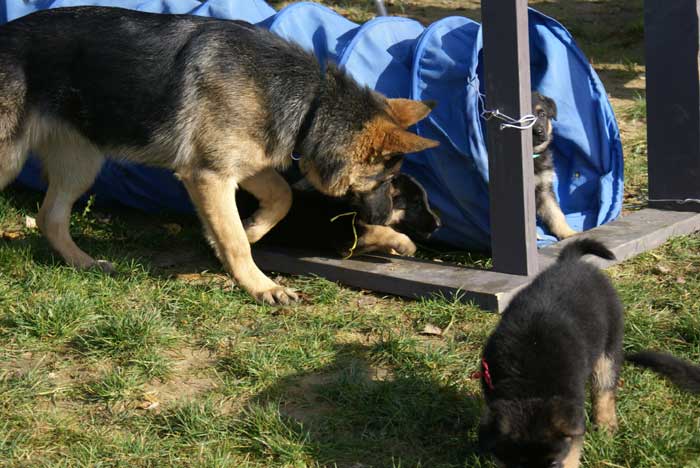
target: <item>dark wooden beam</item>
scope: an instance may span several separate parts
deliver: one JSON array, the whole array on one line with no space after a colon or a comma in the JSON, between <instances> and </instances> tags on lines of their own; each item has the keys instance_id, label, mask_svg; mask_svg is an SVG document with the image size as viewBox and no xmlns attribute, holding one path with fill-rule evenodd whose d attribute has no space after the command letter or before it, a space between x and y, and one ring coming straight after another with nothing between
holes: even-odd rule
<instances>
[{"instance_id":1,"label":"dark wooden beam","mask_svg":"<svg viewBox=\"0 0 700 468\"><path fill-rule=\"evenodd\" d=\"M680 210L700 211L700 198L700 27L700 0L645 0L646 96L647 104L648 168L649 189L648 194L650 206Z\"/></svg>"},{"instance_id":2,"label":"dark wooden beam","mask_svg":"<svg viewBox=\"0 0 700 468\"><path fill-rule=\"evenodd\" d=\"M537 273L536 221L534 191L531 131L509 128L501 129L502 121L492 117L487 124L487 145L489 154L491 247L495 271L520 275L531 275ZM531 113L530 64L528 30L527 0L481 0L484 52L484 75L487 109L495 109L516 119Z\"/></svg>"},{"instance_id":3,"label":"dark wooden beam","mask_svg":"<svg viewBox=\"0 0 700 468\"><path fill-rule=\"evenodd\" d=\"M317 252L296 251L254 246L254 259L263 270L291 274L316 275L351 286L410 298L423 297L439 294L472 302L484 309L501 312L515 294L534 278L461 267L445 263L429 262L400 257L366 256L345 260L320 256ZM664 210L644 209L567 240L539 250L539 262L543 268L554 262L562 246L580 237L591 237L601 240L615 253L617 260L621 261L658 246L673 236L686 235L700 230L700 214ZM591 261L603 267L613 263L590 257Z\"/></svg>"}]
</instances>

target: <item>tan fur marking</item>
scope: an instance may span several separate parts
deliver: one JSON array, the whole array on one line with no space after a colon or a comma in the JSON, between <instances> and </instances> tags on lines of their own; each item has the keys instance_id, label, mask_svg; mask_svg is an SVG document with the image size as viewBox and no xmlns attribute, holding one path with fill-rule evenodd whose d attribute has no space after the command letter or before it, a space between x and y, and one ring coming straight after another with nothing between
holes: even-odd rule
<instances>
[{"instance_id":1,"label":"tan fur marking","mask_svg":"<svg viewBox=\"0 0 700 468\"><path fill-rule=\"evenodd\" d=\"M273 169L268 169L241 182L240 186L258 199L259 207L245 223L245 229L248 240L251 244L257 242L281 220L285 217L292 205L292 193L291 189L283 177Z\"/></svg>"},{"instance_id":2,"label":"tan fur marking","mask_svg":"<svg viewBox=\"0 0 700 468\"><path fill-rule=\"evenodd\" d=\"M541 194L541 200L537 208L538 214L549 230L559 239L564 239L575 235L578 233L569 226L565 216L556 200L552 196L551 194L545 192Z\"/></svg>"},{"instance_id":3,"label":"tan fur marking","mask_svg":"<svg viewBox=\"0 0 700 468\"><path fill-rule=\"evenodd\" d=\"M580 459L582 450L583 440L583 436L578 436L573 438L570 449L567 455L564 459L562 463L562 468L578 468L580 464Z\"/></svg>"},{"instance_id":4,"label":"tan fur marking","mask_svg":"<svg viewBox=\"0 0 700 468\"><path fill-rule=\"evenodd\" d=\"M592 382L591 391L595 421L597 425L606 430L613 432L617 429L618 425L616 413L616 404L615 391L616 385L613 361L606 355L602 355L595 363L592 375Z\"/></svg>"},{"instance_id":5,"label":"tan fur marking","mask_svg":"<svg viewBox=\"0 0 700 468\"><path fill-rule=\"evenodd\" d=\"M415 244L405 235L396 231L388 226L372 225L366 225L364 234L358 239L358 243L355 253L381 252L395 255L412 256L415 254L416 248Z\"/></svg>"},{"instance_id":6,"label":"tan fur marking","mask_svg":"<svg viewBox=\"0 0 700 468\"><path fill-rule=\"evenodd\" d=\"M406 210L402 209L395 209L393 210L392 210L390 219L388 223L389 225L396 224L400 222L405 218L406 214Z\"/></svg>"},{"instance_id":7,"label":"tan fur marking","mask_svg":"<svg viewBox=\"0 0 700 468\"><path fill-rule=\"evenodd\" d=\"M595 422L601 428L610 432L616 431L618 427L618 422L616 412L616 400L614 391L608 390L600 393L593 398Z\"/></svg>"},{"instance_id":8,"label":"tan fur marking","mask_svg":"<svg viewBox=\"0 0 700 468\"><path fill-rule=\"evenodd\" d=\"M593 370L592 377L595 388L604 389L614 389L616 386L613 362L607 355L604 354L595 362Z\"/></svg>"}]
</instances>

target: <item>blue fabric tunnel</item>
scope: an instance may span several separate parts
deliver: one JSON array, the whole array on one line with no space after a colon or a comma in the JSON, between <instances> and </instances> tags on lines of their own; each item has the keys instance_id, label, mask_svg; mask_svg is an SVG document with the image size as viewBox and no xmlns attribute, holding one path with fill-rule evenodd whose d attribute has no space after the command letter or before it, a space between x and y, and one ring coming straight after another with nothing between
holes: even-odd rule
<instances>
[{"instance_id":1,"label":"blue fabric tunnel","mask_svg":"<svg viewBox=\"0 0 700 468\"><path fill-rule=\"evenodd\" d=\"M314 52L319 59L335 61L360 82L389 96L436 100L438 104L429 117L416 126L415 132L440 141L440 147L407 156L403 170L417 178L427 190L431 204L441 217L443 225L434 238L458 248L487 249L489 245L488 161L479 93L483 91L481 26L464 17L446 17L425 28L417 21L396 17L379 17L359 26L320 4L309 2L294 3L278 12L261 0L110 0L0 0L0 24L41 9L83 5L115 6L148 12L178 14L185 13L228 19L238 19L257 24ZM530 8L529 21L532 88L555 99L559 115L554 124L555 190L568 221L575 230L586 230L613 220L620 214L623 194L623 157L618 127L603 85L571 36L560 23ZM194 212L187 193L171 172L132 164L107 161L91 190L99 203L118 203L149 212ZM39 190L45 189L37 161L31 157L18 179L20 183ZM538 244L543 245L557 240L538 226Z\"/></svg>"}]
</instances>

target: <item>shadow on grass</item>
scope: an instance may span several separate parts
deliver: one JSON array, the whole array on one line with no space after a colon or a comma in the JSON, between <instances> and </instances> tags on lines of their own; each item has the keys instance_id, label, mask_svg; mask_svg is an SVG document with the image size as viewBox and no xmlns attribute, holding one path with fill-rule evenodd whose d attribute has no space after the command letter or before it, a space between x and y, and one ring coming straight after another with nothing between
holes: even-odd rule
<instances>
[{"instance_id":1,"label":"shadow on grass","mask_svg":"<svg viewBox=\"0 0 700 468\"><path fill-rule=\"evenodd\" d=\"M297 433L306 431L306 444L311 446L311 458L321 466L354 467L439 467L488 466L477 454L476 432L480 410L479 396L465 393L449 383L441 382L419 369L401 371L374 366L371 362L373 347L354 344L341 344L337 350L337 359L325 368L311 372L301 372L282 379L253 398L251 408L258 408L279 405L279 414L287 427L297 427ZM271 456L275 454L260 453L260 447L251 446L250 450L255 455ZM271 444L263 444L269 452ZM265 432L256 429L256 435Z\"/></svg>"}]
</instances>

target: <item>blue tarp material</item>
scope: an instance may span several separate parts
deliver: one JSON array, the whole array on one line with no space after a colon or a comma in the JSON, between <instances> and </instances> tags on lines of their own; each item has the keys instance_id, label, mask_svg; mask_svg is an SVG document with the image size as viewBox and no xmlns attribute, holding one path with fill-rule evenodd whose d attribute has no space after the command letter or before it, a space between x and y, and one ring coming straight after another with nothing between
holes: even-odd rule
<instances>
[{"instance_id":1,"label":"blue tarp material","mask_svg":"<svg viewBox=\"0 0 700 468\"><path fill-rule=\"evenodd\" d=\"M444 18L425 28L415 21L396 17L378 17L360 26L316 3L304 2L293 4L277 12L262 0L146 0L0 0L0 22L5 22L40 9L79 5L117 6L150 12L187 13L229 19L242 19L262 26L313 51L319 59L336 61L359 81L389 96L438 100L438 106L428 118L416 126L417 133L441 141L441 147L408 156L403 169L422 182L429 194L431 204L441 215L443 225L434 238L461 248L489 248L488 166L484 123L480 116L479 91L483 92L481 27L477 22L461 17ZM566 29L554 20L531 9L529 13L530 50L533 88L555 99L559 112L554 127L554 144L556 171L555 188L568 221L575 230L589 229L615 219L620 214L623 191L623 159L618 127L602 84ZM150 212L165 211L192 212L193 208L183 187L168 171L107 161L92 190L99 203L116 202ZM30 160L18 180L33 188L44 189L36 160ZM539 244L543 245L555 239L538 227Z\"/></svg>"}]
</instances>

